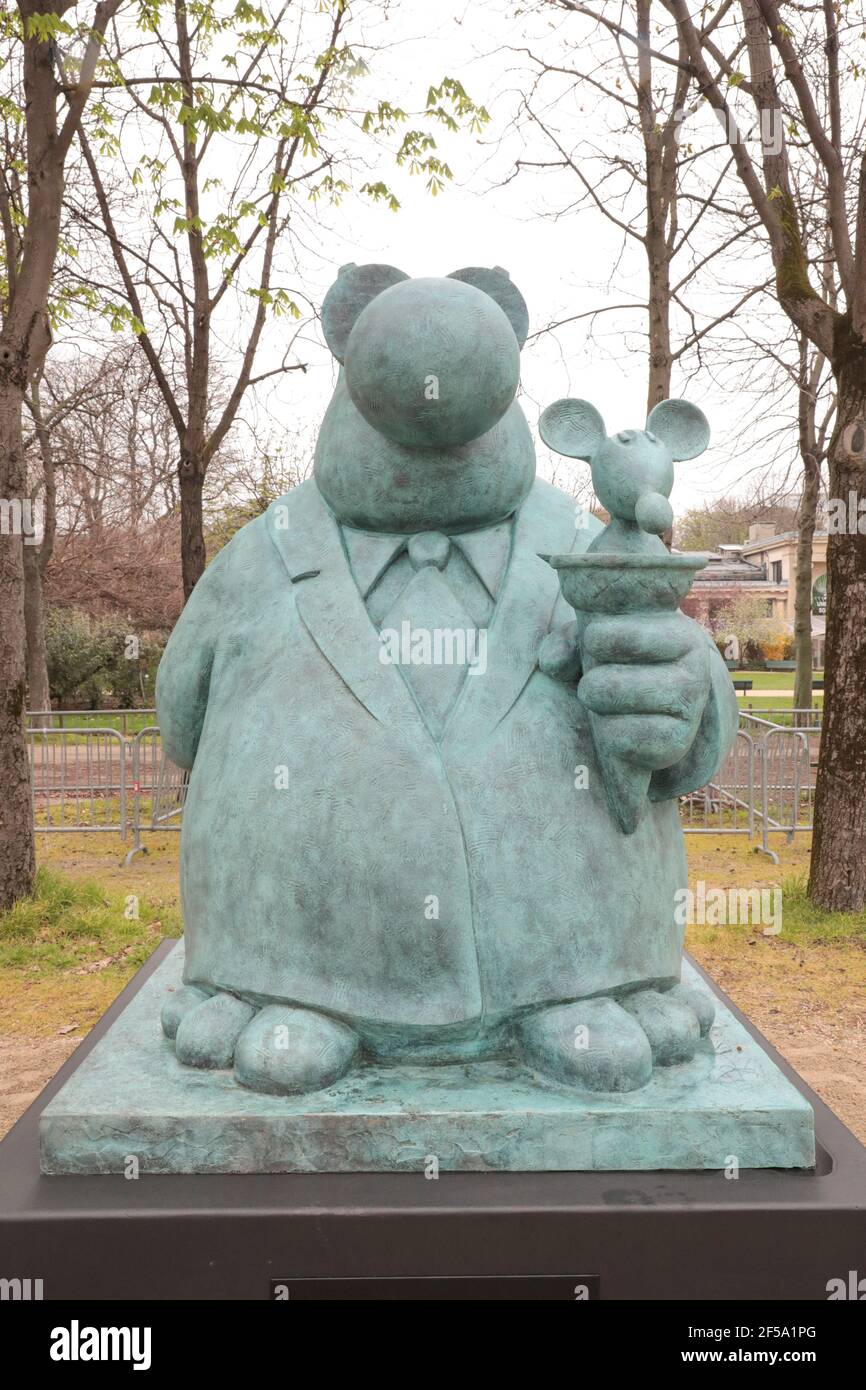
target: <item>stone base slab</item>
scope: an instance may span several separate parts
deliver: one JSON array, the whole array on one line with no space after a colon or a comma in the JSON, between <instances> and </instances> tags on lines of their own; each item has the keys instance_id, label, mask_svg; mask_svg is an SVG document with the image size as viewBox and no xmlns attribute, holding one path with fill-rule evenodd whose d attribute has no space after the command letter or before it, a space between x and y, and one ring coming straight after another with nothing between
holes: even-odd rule
<instances>
[{"instance_id":1,"label":"stone base slab","mask_svg":"<svg viewBox=\"0 0 866 1390\"><path fill-rule=\"evenodd\" d=\"M811 1168L815 1161L813 1108L720 999L716 999L716 1024L691 1063L656 1071L646 1088L624 1095L575 1094L562 1087L544 1083L514 1060L442 1066L364 1066L321 1093L291 1097L262 1096L237 1086L230 1072L195 1071L177 1063L171 1043L162 1036L158 1017L167 992L181 983L183 943L169 954L40 1115L41 1170L47 1174L124 1173L134 1157L141 1173L252 1173L423 1172L435 1162L439 1171L633 1171L714 1169ZM682 980L706 989L706 983L686 961Z\"/></svg>"}]
</instances>

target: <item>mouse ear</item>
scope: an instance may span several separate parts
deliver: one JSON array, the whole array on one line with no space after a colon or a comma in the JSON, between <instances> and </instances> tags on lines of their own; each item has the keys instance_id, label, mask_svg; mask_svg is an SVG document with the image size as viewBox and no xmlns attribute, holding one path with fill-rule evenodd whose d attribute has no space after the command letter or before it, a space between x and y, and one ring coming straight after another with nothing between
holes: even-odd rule
<instances>
[{"instance_id":1,"label":"mouse ear","mask_svg":"<svg viewBox=\"0 0 866 1390\"><path fill-rule=\"evenodd\" d=\"M347 341L355 322L365 307L384 290L410 277L390 265L378 264L357 265L349 264L340 268L337 279L327 292L321 308L321 319L326 342L335 358L343 364Z\"/></svg>"},{"instance_id":2,"label":"mouse ear","mask_svg":"<svg viewBox=\"0 0 866 1390\"><path fill-rule=\"evenodd\" d=\"M489 268L479 267L469 267L451 273L448 277L467 283L484 292L497 303L511 323L520 347L524 345L528 333L529 321L528 309L522 295L511 280L507 271L500 267Z\"/></svg>"},{"instance_id":3,"label":"mouse ear","mask_svg":"<svg viewBox=\"0 0 866 1390\"><path fill-rule=\"evenodd\" d=\"M669 448L673 461L686 461L697 457L705 451L709 444L710 434L709 423L701 410L684 399L669 399L656 404L647 420L647 430L657 436Z\"/></svg>"},{"instance_id":4,"label":"mouse ear","mask_svg":"<svg viewBox=\"0 0 866 1390\"><path fill-rule=\"evenodd\" d=\"M565 456L589 461L606 436L604 422L598 410L587 401L573 398L563 398L553 403L544 410L539 420L539 432L543 441L556 452Z\"/></svg>"}]
</instances>

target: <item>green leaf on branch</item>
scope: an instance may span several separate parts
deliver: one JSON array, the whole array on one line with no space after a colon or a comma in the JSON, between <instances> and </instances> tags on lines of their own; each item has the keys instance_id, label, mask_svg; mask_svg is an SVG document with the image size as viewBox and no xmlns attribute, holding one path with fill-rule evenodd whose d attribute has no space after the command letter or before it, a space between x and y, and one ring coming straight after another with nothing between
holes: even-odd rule
<instances>
[{"instance_id":1,"label":"green leaf on branch","mask_svg":"<svg viewBox=\"0 0 866 1390\"><path fill-rule=\"evenodd\" d=\"M393 193L382 181L372 183L365 183L359 192L368 196L375 202L385 201L391 211L396 212L400 207L399 201Z\"/></svg>"}]
</instances>

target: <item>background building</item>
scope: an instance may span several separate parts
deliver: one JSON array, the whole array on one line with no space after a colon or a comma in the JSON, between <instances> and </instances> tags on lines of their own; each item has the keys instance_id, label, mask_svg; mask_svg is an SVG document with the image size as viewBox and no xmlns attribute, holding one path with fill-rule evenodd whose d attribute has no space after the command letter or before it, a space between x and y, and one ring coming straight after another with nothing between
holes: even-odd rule
<instances>
[{"instance_id":1,"label":"background building","mask_svg":"<svg viewBox=\"0 0 866 1390\"><path fill-rule=\"evenodd\" d=\"M768 616L775 616L793 635L796 582L798 532L792 531L777 534L772 523L752 523L746 543L722 545L711 557L707 568L697 576L683 609L710 630L715 628L718 615L743 594L758 594L766 599ZM826 600L826 560L827 530L815 531L813 542L811 581L812 595L812 645L814 665L823 665Z\"/></svg>"}]
</instances>

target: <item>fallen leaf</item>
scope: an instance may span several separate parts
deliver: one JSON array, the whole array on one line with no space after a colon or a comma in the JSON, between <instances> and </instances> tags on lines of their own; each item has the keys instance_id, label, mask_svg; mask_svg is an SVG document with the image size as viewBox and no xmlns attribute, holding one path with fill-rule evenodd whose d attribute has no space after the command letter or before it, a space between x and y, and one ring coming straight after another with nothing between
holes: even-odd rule
<instances>
[{"instance_id":1,"label":"fallen leaf","mask_svg":"<svg viewBox=\"0 0 866 1390\"><path fill-rule=\"evenodd\" d=\"M107 956L99 960L80 967L76 974L88 974L97 972L105 969L115 963L115 957Z\"/></svg>"}]
</instances>

